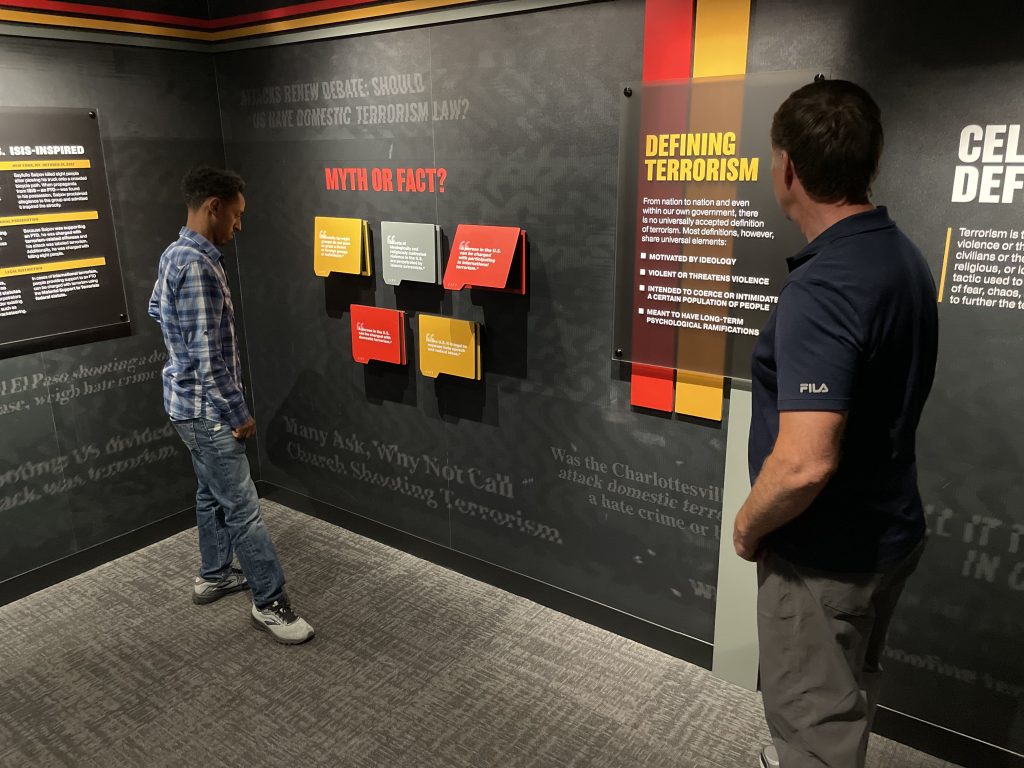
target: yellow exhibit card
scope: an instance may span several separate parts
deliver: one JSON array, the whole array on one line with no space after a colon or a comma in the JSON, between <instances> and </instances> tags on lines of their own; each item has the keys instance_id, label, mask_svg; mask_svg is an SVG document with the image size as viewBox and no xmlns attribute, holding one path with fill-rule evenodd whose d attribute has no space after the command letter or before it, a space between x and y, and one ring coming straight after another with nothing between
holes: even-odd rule
<instances>
[{"instance_id":1,"label":"yellow exhibit card","mask_svg":"<svg viewBox=\"0 0 1024 768\"><path fill-rule=\"evenodd\" d=\"M432 315L419 314L418 319L418 331L420 370L424 376L435 378L441 373L470 379L480 379L479 327L476 322Z\"/></svg>"},{"instance_id":2,"label":"yellow exhibit card","mask_svg":"<svg viewBox=\"0 0 1024 768\"><path fill-rule=\"evenodd\" d=\"M323 217L317 216L314 221L314 273L320 277L325 277L332 273L356 274L369 275L367 224L363 219Z\"/></svg>"}]
</instances>

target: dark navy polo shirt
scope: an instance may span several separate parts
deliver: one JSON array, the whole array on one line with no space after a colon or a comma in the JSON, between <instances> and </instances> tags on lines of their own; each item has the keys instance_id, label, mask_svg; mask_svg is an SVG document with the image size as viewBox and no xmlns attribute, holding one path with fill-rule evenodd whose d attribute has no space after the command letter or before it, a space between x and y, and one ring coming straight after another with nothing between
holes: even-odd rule
<instances>
[{"instance_id":1,"label":"dark navy polo shirt","mask_svg":"<svg viewBox=\"0 0 1024 768\"><path fill-rule=\"evenodd\" d=\"M752 483L777 440L780 411L845 411L848 415L838 470L806 511L765 538L763 545L798 564L833 572L860 573L881 570L905 556L924 537L925 523L917 482L915 432L934 377L937 348L937 306L934 279L920 252L890 219L884 206L837 221L789 261L790 273L754 349L752 364L752 419L749 444L749 464Z\"/></svg>"}]
</instances>

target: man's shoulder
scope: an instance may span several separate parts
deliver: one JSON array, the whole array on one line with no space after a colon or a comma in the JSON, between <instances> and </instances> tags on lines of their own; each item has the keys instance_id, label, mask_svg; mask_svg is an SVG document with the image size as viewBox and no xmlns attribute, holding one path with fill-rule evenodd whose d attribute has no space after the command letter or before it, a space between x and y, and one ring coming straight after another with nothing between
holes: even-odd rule
<instances>
[{"instance_id":1,"label":"man's shoulder","mask_svg":"<svg viewBox=\"0 0 1024 768\"><path fill-rule=\"evenodd\" d=\"M890 222L888 226L843 235L826 244L810 262L790 275L795 281L825 282L833 284L880 284L892 279L902 278L907 274L906 266L911 263L916 264L924 260L921 252L911 239L894 223Z\"/></svg>"},{"instance_id":2,"label":"man's shoulder","mask_svg":"<svg viewBox=\"0 0 1024 768\"><path fill-rule=\"evenodd\" d=\"M814 258L791 273L780 295L780 304L784 299L789 305L800 304L801 296L807 305L815 307L828 306L830 315L837 316L844 311L851 322L866 330L871 318L890 315L892 307L901 306L906 297L924 297L934 292L934 283L929 266L921 252L911 239L895 224L838 238L826 245Z\"/></svg>"},{"instance_id":3,"label":"man's shoulder","mask_svg":"<svg viewBox=\"0 0 1024 768\"><path fill-rule=\"evenodd\" d=\"M820 254L828 258L818 260L839 265L851 255L861 262L875 260L891 260L896 256L920 256L920 251L910 237L884 212L864 222L864 225L858 228L852 227L824 245Z\"/></svg>"},{"instance_id":4,"label":"man's shoulder","mask_svg":"<svg viewBox=\"0 0 1024 768\"><path fill-rule=\"evenodd\" d=\"M180 238L168 246L163 253L160 260L163 271L167 274L183 274L193 265L199 273L213 275L213 269L208 259L201 250L197 248L195 244L183 238Z\"/></svg>"},{"instance_id":5,"label":"man's shoulder","mask_svg":"<svg viewBox=\"0 0 1024 768\"><path fill-rule=\"evenodd\" d=\"M203 256L202 252L191 242L183 238L178 238L167 246L162 255L162 259L169 263L180 264L186 264L192 262L201 260Z\"/></svg>"}]
</instances>

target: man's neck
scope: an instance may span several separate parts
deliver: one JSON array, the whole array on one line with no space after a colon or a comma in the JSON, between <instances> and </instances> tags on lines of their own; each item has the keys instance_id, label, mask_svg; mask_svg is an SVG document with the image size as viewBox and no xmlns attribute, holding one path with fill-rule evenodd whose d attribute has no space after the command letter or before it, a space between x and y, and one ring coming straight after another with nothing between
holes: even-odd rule
<instances>
[{"instance_id":1,"label":"man's neck","mask_svg":"<svg viewBox=\"0 0 1024 768\"><path fill-rule=\"evenodd\" d=\"M207 240L212 243L212 231L208 221L198 212L189 211L186 223L186 227L202 236Z\"/></svg>"},{"instance_id":2,"label":"man's neck","mask_svg":"<svg viewBox=\"0 0 1024 768\"><path fill-rule=\"evenodd\" d=\"M799 217L794 216L808 244L829 228L840 221L851 216L873 210L875 207L872 203L856 204L841 203L835 204L821 204L812 202L804 208Z\"/></svg>"}]
</instances>

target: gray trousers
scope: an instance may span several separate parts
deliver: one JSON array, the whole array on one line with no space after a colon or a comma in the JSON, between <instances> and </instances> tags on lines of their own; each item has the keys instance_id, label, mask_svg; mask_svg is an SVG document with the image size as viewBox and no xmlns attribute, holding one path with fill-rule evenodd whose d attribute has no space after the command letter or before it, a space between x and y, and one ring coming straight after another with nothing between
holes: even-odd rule
<instances>
[{"instance_id":1,"label":"gray trousers","mask_svg":"<svg viewBox=\"0 0 1024 768\"><path fill-rule=\"evenodd\" d=\"M783 768L863 768L877 701L882 668L881 659L889 623L907 579L917 566L924 549L923 540L904 560L885 573L861 574L832 574L798 566L769 551L758 563L758 621L761 687L766 719Z\"/></svg>"}]
</instances>

